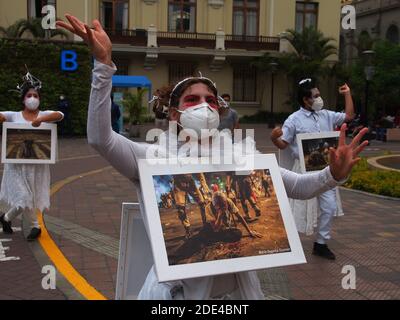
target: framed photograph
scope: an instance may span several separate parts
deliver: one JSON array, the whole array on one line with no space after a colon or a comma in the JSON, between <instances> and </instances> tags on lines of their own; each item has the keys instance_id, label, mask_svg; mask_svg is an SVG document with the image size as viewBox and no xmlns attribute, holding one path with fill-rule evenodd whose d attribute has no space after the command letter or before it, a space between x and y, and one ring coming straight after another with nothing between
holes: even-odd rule
<instances>
[{"instance_id":1,"label":"framed photograph","mask_svg":"<svg viewBox=\"0 0 400 320\"><path fill-rule=\"evenodd\" d=\"M256 154L250 157L244 166L231 165L197 164L155 164L145 159L139 160L140 181L144 198L145 218L147 222L150 241L157 275L160 282L269 268L280 266L305 263L305 258L275 155Z\"/></svg>"},{"instance_id":2,"label":"framed photograph","mask_svg":"<svg viewBox=\"0 0 400 320\"><path fill-rule=\"evenodd\" d=\"M297 141L299 152L299 158L302 172L307 173L321 170L328 166L329 166L329 147L337 148L339 139L340 131L335 131L333 132L310 133L304 134L297 134Z\"/></svg>"},{"instance_id":3,"label":"framed photograph","mask_svg":"<svg viewBox=\"0 0 400 320\"><path fill-rule=\"evenodd\" d=\"M25 124L20 123L4 122L3 124L2 139L2 163L14 163L37 164L53 164L56 162L57 152L57 124L42 123L40 127L36 128L29 123Z\"/></svg>"}]
</instances>

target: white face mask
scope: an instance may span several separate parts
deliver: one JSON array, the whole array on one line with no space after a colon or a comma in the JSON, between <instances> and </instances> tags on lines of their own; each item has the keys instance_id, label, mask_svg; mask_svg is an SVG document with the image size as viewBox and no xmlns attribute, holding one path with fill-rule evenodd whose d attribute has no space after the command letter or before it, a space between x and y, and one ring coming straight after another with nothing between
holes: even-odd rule
<instances>
[{"instance_id":1,"label":"white face mask","mask_svg":"<svg viewBox=\"0 0 400 320\"><path fill-rule=\"evenodd\" d=\"M25 100L25 105L28 109L32 111L37 110L40 104L40 100L34 97L30 97Z\"/></svg>"},{"instance_id":2,"label":"white face mask","mask_svg":"<svg viewBox=\"0 0 400 320\"><path fill-rule=\"evenodd\" d=\"M318 111L322 110L324 106L324 102L322 98L323 97L319 97L315 99L314 100L314 101L311 107L314 111Z\"/></svg>"},{"instance_id":3,"label":"white face mask","mask_svg":"<svg viewBox=\"0 0 400 320\"><path fill-rule=\"evenodd\" d=\"M198 134L197 138L200 139L202 129L207 129L209 130L218 128L220 122L218 110L213 108L207 103L203 103L195 106L190 107L183 111L178 110L181 114L180 119L180 123L183 129L189 129L193 130Z\"/></svg>"}]
</instances>

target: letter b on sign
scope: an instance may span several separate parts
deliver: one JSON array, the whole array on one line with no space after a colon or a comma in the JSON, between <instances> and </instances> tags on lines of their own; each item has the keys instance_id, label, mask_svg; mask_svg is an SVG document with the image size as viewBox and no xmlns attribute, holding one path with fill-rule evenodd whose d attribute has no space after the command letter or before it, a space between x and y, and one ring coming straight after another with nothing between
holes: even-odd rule
<instances>
[{"instance_id":1,"label":"letter b on sign","mask_svg":"<svg viewBox=\"0 0 400 320\"><path fill-rule=\"evenodd\" d=\"M61 54L61 67L62 71L75 71L78 69L77 56L76 52L71 50L63 50Z\"/></svg>"}]
</instances>

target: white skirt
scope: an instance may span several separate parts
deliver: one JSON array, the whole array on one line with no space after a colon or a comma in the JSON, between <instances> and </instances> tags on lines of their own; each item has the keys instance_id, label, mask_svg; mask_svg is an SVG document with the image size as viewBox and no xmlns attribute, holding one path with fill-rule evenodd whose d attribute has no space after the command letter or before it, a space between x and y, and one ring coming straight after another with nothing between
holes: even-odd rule
<instances>
[{"instance_id":1,"label":"white skirt","mask_svg":"<svg viewBox=\"0 0 400 320\"><path fill-rule=\"evenodd\" d=\"M307 235L312 235L314 232L314 228L316 228L318 219L320 213L318 197L307 200L303 200L293 199L289 198L289 201L298 232L303 233ZM340 216L344 215L339 192L338 188L335 188L336 192L337 206L338 209L335 216ZM293 166L292 171L297 173L301 173L300 161L296 159Z\"/></svg>"},{"instance_id":2,"label":"white skirt","mask_svg":"<svg viewBox=\"0 0 400 320\"><path fill-rule=\"evenodd\" d=\"M1 209L5 210L11 208L23 208L43 210L50 207L50 172L49 165L45 164L5 164L1 185L0 198Z\"/></svg>"}]
</instances>

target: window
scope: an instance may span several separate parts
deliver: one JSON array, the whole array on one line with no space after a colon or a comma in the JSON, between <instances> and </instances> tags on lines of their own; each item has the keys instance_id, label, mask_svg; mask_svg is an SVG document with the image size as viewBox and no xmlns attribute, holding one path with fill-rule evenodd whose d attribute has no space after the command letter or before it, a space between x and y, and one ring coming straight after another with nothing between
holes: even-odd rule
<instances>
[{"instance_id":1,"label":"window","mask_svg":"<svg viewBox=\"0 0 400 320\"><path fill-rule=\"evenodd\" d=\"M43 16L42 13L42 8L47 5L54 5L52 6L56 7L56 0L28 0L28 19L31 19L40 18Z\"/></svg>"},{"instance_id":2,"label":"window","mask_svg":"<svg viewBox=\"0 0 400 320\"><path fill-rule=\"evenodd\" d=\"M171 61L169 64L169 83L171 84L175 84L184 79L184 78L191 77L193 76L195 71L195 67L194 63L190 62L183 62Z\"/></svg>"},{"instance_id":3,"label":"window","mask_svg":"<svg viewBox=\"0 0 400 320\"><path fill-rule=\"evenodd\" d=\"M391 42L395 44L398 44L399 42L399 31L397 26L395 25L391 25L388 29L386 35L386 39Z\"/></svg>"},{"instance_id":4,"label":"window","mask_svg":"<svg viewBox=\"0 0 400 320\"><path fill-rule=\"evenodd\" d=\"M128 29L129 21L129 0L102 0L100 10L101 22L103 26L106 30L120 31Z\"/></svg>"},{"instance_id":5,"label":"window","mask_svg":"<svg viewBox=\"0 0 400 320\"><path fill-rule=\"evenodd\" d=\"M234 0L233 5L233 34L235 35L258 36L259 16L259 0Z\"/></svg>"},{"instance_id":6,"label":"window","mask_svg":"<svg viewBox=\"0 0 400 320\"><path fill-rule=\"evenodd\" d=\"M295 26L297 32L301 32L306 28L313 27L317 30L318 14L318 3L308 2L303 2L297 1L296 4L296 22Z\"/></svg>"},{"instance_id":7,"label":"window","mask_svg":"<svg viewBox=\"0 0 400 320\"><path fill-rule=\"evenodd\" d=\"M250 67L246 64L233 65L233 101L253 102L257 101L256 100L256 71L254 67Z\"/></svg>"},{"instance_id":8,"label":"window","mask_svg":"<svg viewBox=\"0 0 400 320\"><path fill-rule=\"evenodd\" d=\"M173 32L196 32L196 0L169 0L168 27L168 31Z\"/></svg>"}]
</instances>

